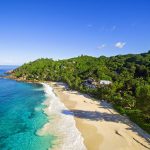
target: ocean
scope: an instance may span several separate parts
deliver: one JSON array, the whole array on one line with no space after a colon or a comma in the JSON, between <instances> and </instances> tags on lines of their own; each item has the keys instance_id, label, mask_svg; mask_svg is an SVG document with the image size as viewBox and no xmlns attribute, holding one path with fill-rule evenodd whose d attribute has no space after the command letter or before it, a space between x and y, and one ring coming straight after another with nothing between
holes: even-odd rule
<instances>
[{"instance_id":1,"label":"ocean","mask_svg":"<svg viewBox=\"0 0 150 150\"><path fill-rule=\"evenodd\" d=\"M37 84L33 84L21 82L19 82L12 80L8 79L0 78L0 150L47 150L53 147L53 140L54 142L56 138L55 136L51 134L40 136L36 134L39 129L43 127L43 125L49 121L47 117L43 112L43 108L46 107L42 104L46 98L45 91L44 93L43 85ZM16 67L12 66L14 67L8 66L1 66L0 69L0 75L6 75L3 73Z\"/></svg>"},{"instance_id":2,"label":"ocean","mask_svg":"<svg viewBox=\"0 0 150 150\"><path fill-rule=\"evenodd\" d=\"M44 84L39 84L20 82L13 80L0 77L0 150L51 150L56 148L60 150L86 150L81 134L76 127L74 117L71 115L66 115L62 113L64 110L68 110L65 106L55 94L52 87L47 84L43 83ZM12 66L0 66L0 75L5 76L5 72L17 68L15 66L11 67Z\"/></svg>"}]
</instances>

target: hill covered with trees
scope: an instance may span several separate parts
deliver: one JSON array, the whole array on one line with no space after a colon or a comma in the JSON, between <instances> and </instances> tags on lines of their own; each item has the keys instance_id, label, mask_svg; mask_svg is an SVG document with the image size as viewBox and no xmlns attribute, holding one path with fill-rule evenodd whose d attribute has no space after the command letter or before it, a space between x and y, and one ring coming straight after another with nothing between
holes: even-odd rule
<instances>
[{"instance_id":1,"label":"hill covered with trees","mask_svg":"<svg viewBox=\"0 0 150 150\"><path fill-rule=\"evenodd\" d=\"M62 60L55 61L51 59L39 59L33 62L27 63L13 71L11 76L20 79L24 80L39 81L60 81L64 82L68 84L70 88L86 93L98 99L104 99L112 103L115 108L121 113L129 116L131 120L135 122L149 133L150 133L150 50L148 53L136 54L120 55L109 57L101 56L97 58L89 56L81 56L74 58ZM111 81L111 84L100 84L100 80L106 80ZM88 86L84 83L92 84L95 86Z\"/></svg>"}]
</instances>

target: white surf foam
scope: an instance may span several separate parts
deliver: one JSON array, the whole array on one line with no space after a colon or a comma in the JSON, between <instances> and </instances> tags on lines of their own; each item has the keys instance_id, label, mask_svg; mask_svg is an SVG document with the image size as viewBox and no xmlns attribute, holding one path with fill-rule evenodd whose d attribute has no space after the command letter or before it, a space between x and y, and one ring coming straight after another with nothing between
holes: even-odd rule
<instances>
[{"instance_id":1,"label":"white surf foam","mask_svg":"<svg viewBox=\"0 0 150 150\"><path fill-rule=\"evenodd\" d=\"M66 115L61 112L64 110L68 110L60 100L54 93L52 87L51 88L48 84L42 83L44 87L46 95L47 96L46 105L48 105L48 107L46 111L47 114L51 116L54 116L53 119L55 123L56 124L54 124L50 122L49 125L45 125L45 128L50 125L52 126L56 126L54 128L57 130L58 134L62 135L59 140L60 146L59 150L86 150L86 148L83 142L83 137L82 137L80 132L79 131L76 127L74 117L71 115ZM56 118L56 122L55 120ZM43 130L44 132L44 129Z\"/></svg>"}]
</instances>

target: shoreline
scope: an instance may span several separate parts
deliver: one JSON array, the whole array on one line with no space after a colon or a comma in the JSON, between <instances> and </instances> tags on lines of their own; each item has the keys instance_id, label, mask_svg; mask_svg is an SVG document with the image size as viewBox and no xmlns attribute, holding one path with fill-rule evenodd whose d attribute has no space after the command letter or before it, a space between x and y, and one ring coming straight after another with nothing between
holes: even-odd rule
<instances>
[{"instance_id":1,"label":"shoreline","mask_svg":"<svg viewBox=\"0 0 150 150\"><path fill-rule=\"evenodd\" d=\"M48 116L49 120L42 128L37 131L37 135L42 136L42 135L53 134L56 136L56 141L54 141L53 148L55 150L86 150L86 149L83 143L83 139L81 135L81 134L76 127L74 117L72 116L67 116L62 113L63 110L68 110L58 97L55 94L52 87L49 84L45 83L40 83L43 85L46 96L46 100L42 103L47 107L43 109L44 113Z\"/></svg>"},{"instance_id":2,"label":"shoreline","mask_svg":"<svg viewBox=\"0 0 150 150\"><path fill-rule=\"evenodd\" d=\"M150 149L150 135L143 130L137 125L128 119L128 117L122 116L112 108L109 104L104 101L99 102L95 100L89 96L76 91L68 90L68 89L65 83L58 82L44 81L44 82L52 87L54 92L62 103L63 103L68 110L63 112L61 112L67 116L69 116L67 115L73 116L77 127L81 134L84 139L84 145L86 146L87 150L100 150L98 149L107 150L113 149L118 150L129 150L127 149L134 150L145 150ZM39 81L28 81L20 79L19 80L16 78L17 81L33 83L43 83ZM10 77L10 76L6 78L12 79L14 78Z\"/></svg>"},{"instance_id":3,"label":"shoreline","mask_svg":"<svg viewBox=\"0 0 150 150\"><path fill-rule=\"evenodd\" d=\"M83 143L83 139L81 135L81 134L76 126L75 122L74 117L70 116L67 117L61 113L62 111L67 109L64 104L61 101L56 95L53 89L49 83L47 82L27 80L15 78L11 76L5 76L7 77L2 77L4 78L14 80L18 82L33 83L43 85L46 96L46 97L45 101L41 104L47 106L43 109L43 113L48 116L48 121L47 123L43 125L43 127L37 130L36 133L39 136L44 136L50 134L54 135L56 138L54 142L53 140L53 144L52 149L55 150L86 150L86 148L84 144ZM56 105L56 110L53 110L53 106L54 108ZM51 150L51 149L52 148L48 149ZM52 101L53 99L53 103ZM58 127L57 125L58 123Z\"/></svg>"},{"instance_id":4,"label":"shoreline","mask_svg":"<svg viewBox=\"0 0 150 150\"><path fill-rule=\"evenodd\" d=\"M66 110L61 113L63 113L67 116L70 115L74 117L76 123L76 127L78 128L82 135L84 139L84 143L87 148L87 150L100 150L98 149L107 150L112 149L119 150L121 149L126 150L130 149L131 150L145 150L150 149L150 135L148 134L135 124L126 117L122 116L113 109L110 104L109 104L104 101L101 102L95 101L91 97L72 90L69 91L64 83L52 82L45 82L47 83L51 86L56 94L59 98L69 110L69 111Z\"/></svg>"},{"instance_id":5,"label":"shoreline","mask_svg":"<svg viewBox=\"0 0 150 150\"><path fill-rule=\"evenodd\" d=\"M7 76L3 76L2 78L4 78L14 80L20 82L33 83L37 83L41 84L42 82L43 81L33 80L28 80L20 78L17 78L11 75Z\"/></svg>"}]
</instances>

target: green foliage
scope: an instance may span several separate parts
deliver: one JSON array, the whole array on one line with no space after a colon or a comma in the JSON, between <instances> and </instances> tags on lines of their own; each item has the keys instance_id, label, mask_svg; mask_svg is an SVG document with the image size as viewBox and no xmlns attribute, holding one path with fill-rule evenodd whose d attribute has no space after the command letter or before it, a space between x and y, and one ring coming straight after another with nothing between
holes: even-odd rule
<instances>
[{"instance_id":1,"label":"green foliage","mask_svg":"<svg viewBox=\"0 0 150 150\"><path fill-rule=\"evenodd\" d=\"M100 99L104 99L112 103L117 110L123 114L127 114L131 119L137 123L146 130L150 133L150 52L146 53L140 54L117 55L119 56L108 57L102 56L98 58L93 57L89 56L82 56L84 55L78 57L65 60L61 60L55 61L51 59L39 59L35 61L24 65L14 71L12 75L18 78L22 78L24 80L57 81L62 81L68 83L69 87L91 95ZM108 86L97 86L97 89L87 87L83 84L85 80L89 79L90 78L95 80L98 84L100 80L108 80L112 81L112 85Z\"/></svg>"}]
</instances>

